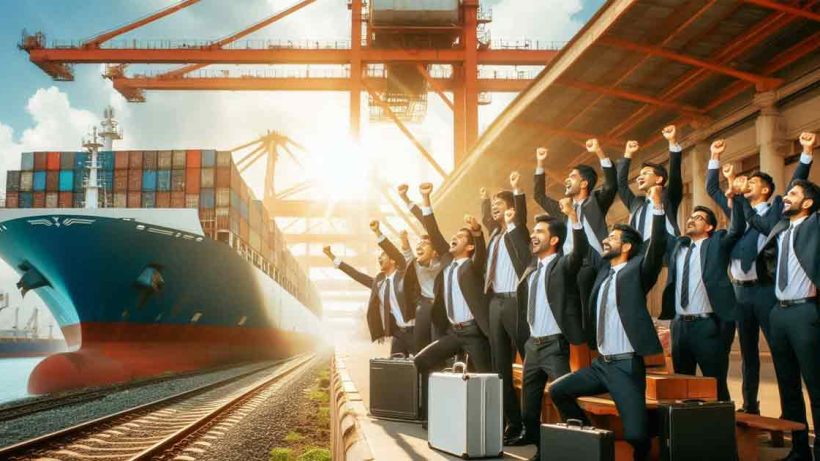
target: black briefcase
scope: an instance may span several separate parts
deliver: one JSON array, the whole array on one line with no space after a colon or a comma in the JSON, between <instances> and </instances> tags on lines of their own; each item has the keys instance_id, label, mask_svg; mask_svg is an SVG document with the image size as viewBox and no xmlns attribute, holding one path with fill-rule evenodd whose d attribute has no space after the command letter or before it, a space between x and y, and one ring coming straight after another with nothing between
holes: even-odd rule
<instances>
[{"instance_id":1,"label":"black briefcase","mask_svg":"<svg viewBox=\"0 0 820 461\"><path fill-rule=\"evenodd\" d=\"M409 420L414 421L419 419L421 410L420 405L420 376L415 366L412 358L406 358L401 354L389 358L376 358L370 360L370 411L373 416L386 419Z\"/></svg>"},{"instance_id":2,"label":"black briefcase","mask_svg":"<svg viewBox=\"0 0 820 461\"><path fill-rule=\"evenodd\" d=\"M733 461L737 459L735 432L735 408L733 402L708 402L692 400L658 404L658 410L660 421L660 438L661 460L666 461Z\"/></svg>"},{"instance_id":3,"label":"black briefcase","mask_svg":"<svg viewBox=\"0 0 820 461\"><path fill-rule=\"evenodd\" d=\"M615 457L614 442L615 444L614 432L589 426L583 426L580 420L569 419L566 423L548 424L541 424L540 445L541 461L614 461Z\"/></svg>"}]
</instances>

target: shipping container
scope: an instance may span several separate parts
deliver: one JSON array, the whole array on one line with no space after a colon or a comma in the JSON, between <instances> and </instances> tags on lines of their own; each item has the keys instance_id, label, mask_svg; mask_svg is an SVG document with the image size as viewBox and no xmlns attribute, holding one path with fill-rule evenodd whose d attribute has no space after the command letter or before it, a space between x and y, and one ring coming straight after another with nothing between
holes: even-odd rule
<instances>
[{"instance_id":1,"label":"shipping container","mask_svg":"<svg viewBox=\"0 0 820 461\"><path fill-rule=\"evenodd\" d=\"M127 192L115 192L113 198L113 206L116 208L127 208Z\"/></svg>"},{"instance_id":2,"label":"shipping container","mask_svg":"<svg viewBox=\"0 0 820 461\"><path fill-rule=\"evenodd\" d=\"M23 171L20 175L20 192L31 192L33 189L33 182L34 172L30 171Z\"/></svg>"},{"instance_id":3,"label":"shipping container","mask_svg":"<svg viewBox=\"0 0 820 461\"><path fill-rule=\"evenodd\" d=\"M19 195L19 208L33 208L34 205L33 200L33 192L21 192Z\"/></svg>"},{"instance_id":4,"label":"shipping container","mask_svg":"<svg viewBox=\"0 0 820 461\"><path fill-rule=\"evenodd\" d=\"M57 192L59 188L59 171L48 171L44 174L46 174L46 186L45 190L48 192Z\"/></svg>"},{"instance_id":5,"label":"shipping container","mask_svg":"<svg viewBox=\"0 0 820 461\"><path fill-rule=\"evenodd\" d=\"M114 170L114 151L103 151L98 153L98 168L109 171Z\"/></svg>"},{"instance_id":6,"label":"shipping container","mask_svg":"<svg viewBox=\"0 0 820 461\"><path fill-rule=\"evenodd\" d=\"M34 152L34 171L46 171L47 154L46 152ZM44 204L44 198L43 201Z\"/></svg>"},{"instance_id":7,"label":"shipping container","mask_svg":"<svg viewBox=\"0 0 820 461\"><path fill-rule=\"evenodd\" d=\"M74 159L74 170L87 170L88 166L89 158L89 154L86 152L75 152Z\"/></svg>"},{"instance_id":8,"label":"shipping container","mask_svg":"<svg viewBox=\"0 0 820 461\"><path fill-rule=\"evenodd\" d=\"M114 171L114 185L113 190L116 192L124 192L128 190L128 170L119 169Z\"/></svg>"},{"instance_id":9,"label":"shipping container","mask_svg":"<svg viewBox=\"0 0 820 461\"><path fill-rule=\"evenodd\" d=\"M128 191L133 192L142 190L142 182L143 174L140 169L128 169Z\"/></svg>"},{"instance_id":10,"label":"shipping container","mask_svg":"<svg viewBox=\"0 0 820 461\"><path fill-rule=\"evenodd\" d=\"M260 253L262 249L260 235L252 229L249 233L249 244L251 248Z\"/></svg>"},{"instance_id":11,"label":"shipping container","mask_svg":"<svg viewBox=\"0 0 820 461\"><path fill-rule=\"evenodd\" d=\"M201 168L201 179L200 188L203 189L209 188L210 189L214 188L215 184L215 168Z\"/></svg>"},{"instance_id":12,"label":"shipping container","mask_svg":"<svg viewBox=\"0 0 820 461\"><path fill-rule=\"evenodd\" d=\"M73 189L75 193L83 191L85 187L89 173L88 170L78 170L74 169L74 184Z\"/></svg>"},{"instance_id":13,"label":"shipping container","mask_svg":"<svg viewBox=\"0 0 820 461\"><path fill-rule=\"evenodd\" d=\"M215 187L219 188L230 187L231 183L230 170L229 168L217 168L215 172Z\"/></svg>"},{"instance_id":14,"label":"shipping container","mask_svg":"<svg viewBox=\"0 0 820 461\"><path fill-rule=\"evenodd\" d=\"M142 190L146 192L153 192L157 190L157 174L156 170L144 170L142 174Z\"/></svg>"},{"instance_id":15,"label":"shipping container","mask_svg":"<svg viewBox=\"0 0 820 461\"><path fill-rule=\"evenodd\" d=\"M157 151L145 151L143 155L143 169L152 170L157 170L158 168Z\"/></svg>"},{"instance_id":16,"label":"shipping container","mask_svg":"<svg viewBox=\"0 0 820 461\"><path fill-rule=\"evenodd\" d=\"M142 198L141 207L144 208L156 208L156 192L145 192L142 194Z\"/></svg>"},{"instance_id":17,"label":"shipping container","mask_svg":"<svg viewBox=\"0 0 820 461\"><path fill-rule=\"evenodd\" d=\"M172 151L164 150L166 151L158 151L158 170L170 170L172 167Z\"/></svg>"},{"instance_id":18,"label":"shipping container","mask_svg":"<svg viewBox=\"0 0 820 461\"><path fill-rule=\"evenodd\" d=\"M245 220L240 220L240 237L244 242L248 242L249 240L249 226L247 221Z\"/></svg>"},{"instance_id":19,"label":"shipping container","mask_svg":"<svg viewBox=\"0 0 820 461\"><path fill-rule=\"evenodd\" d=\"M68 170L61 170L59 173L59 192L69 192L73 191L74 185L74 172L72 168Z\"/></svg>"},{"instance_id":20,"label":"shipping container","mask_svg":"<svg viewBox=\"0 0 820 461\"><path fill-rule=\"evenodd\" d=\"M129 166L129 151L115 151L115 169L120 170L127 170Z\"/></svg>"},{"instance_id":21,"label":"shipping container","mask_svg":"<svg viewBox=\"0 0 820 461\"><path fill-rule=\"evenodd\" d=\"M216 226L216 230L230 230L230 212L228 208L215 208Z\"/></svg>"},{"instance_id":22,"label":"shipping container","mask_svg":"<svg viewBox=\"0 0 820 461\"><path fill-rule=\"evenodd\" d=\"M30 152L23 152L21 160L21 171L34 171L34 153Z\"/></svg>"},{"instance_id":23,"label":"shipping container","mask_svg":"<svg viewBox=\"0 0 820 461\"><path fill-rule=\"evenodd\" d=\"M58 192L47 192L45 195L45 208L57 208L59 201L59 196Z\"/></svg>"},{"instance_id":24,"label":"shipping container","mask_svg":"<svg viewBox=\"0 0 820 461\"><path fill-rule=\"evenodd\" d=\"M232 157L231 152L225 151L218 151L216 158L216 167L229 167L232 163Z\"/></svg>"},{"instance_id":25,"label":"shipping container","mask_svg":"<svg viewBox=\"0 0 820 461\"><path fill-rule=\"evenodd\" d=\"M97 172L98 178L98 186L104 191L109 194L113 193L113 182L114 170L100 170Z\"/></svg>"},{"instance_id":26,"label":"shipping container","mask_svg":"<svg viewBox=\"0 0 820 461\"><path fill-rule=\"evenodd\" d=\"M200 208L207 209L211 209L215 208L215 194L213 189L200 189Z\"/></svg>"},{"instance_id":27,"label":"shipping container","mask_svg":"<svg viewBox=\"0 0 820 461\"><path fill-rule=\"evenodd\" d=\"M6 188L6 192L20 192L20 180L21 176L20 171L7 171Z\"/></svg>"},{"instance_id":28,"label":"shipping container","mask_svg":"<svg viewBox=\"0 0 820 461\"><path fill-rule=\"evenodd\" d=\"M60 171L60 162L61 152L47 152L46 169L49 171Z\"/></svg>"},{"instance_id":29,"label":"shipping container","mask_svg":"<svg viewBox=\"0 0 820 461\"><path fill-rule=\"evenodd\" d=\"M73 193L73 200L72 207L75 208L83 208L84 206L84 193L75 193L77 192Z\"/></svg>"},{"instance_id":30,"label":"shipping container","mask_svg":"<svg viewBox=\"0 0 820 461\"><path fill-rule=\"evenodd\" d=\"M172 156L172 167L174 170L183 169L185 168L186 155L186 151L180 150L174 150Z\"/></svg>"},{"instance_id":31,"label":"shipping container","mask_svg":"<svg viewBox=\"0 0 820 461\"><path fill-rule=\"evenodd\" d=\"M187 168L185 175L185 189L187 193L198 194L200 189L200 185L201 173L199 168Z\"/></svg>"},{"instance_id":32,"label":"shipping container","mask_svg":"<svg viewBox=\"0 0 820 461\"><path fill-rule=\"evenodd\" d=\"M186 150L186 169L201 168L201 150Z\"/></svg>"},{"instance_id":33,"label":"shipping container","mask_svg":"<svg viewBox=\"0 0 820 461\"><path fill-rule=\"evenodd\" d=\"M186 175L185 170L173 170L171 173L171 192L185 192L185 177Z\"/></svg>"},{"instance_id":34,"label":"shipping container","mask_svg":"<svg viewBox=\"0 0 820 461\"><path fill-rule=\"evenodd\" d=\"M75 152L62 152L60 158L60 170L73 170L74 168L75 156Z\"/></svg>"},{"instance_id":35,"label":"shipping container","mask_svg":"<svg viewBox=\"0 0 820 461\"><path fill-rule=\"evenodd\" d=\"M171 192L171 208L185 208L185 192Z\"/></svg>"},{"instance_id":36,"label":"shipping container","mask_svg":"<svg viewBox=\"0 0 820 461\"><path fill-rule=\"evenodd\" d=\"M143 160L143 151L129 151L129 170L142 170Z\"/></svg>"},{"instance_id":37,"label":"shipping container","mask_svg":"<svg viewBox=\"0 0 820 461\"><path fill-rule=\"evenodd\" d=\"M188 208L198 208L199 204L199 194L187 194L186 192L185 199L185 207Z\"/></svg>"},{"instance_id":38,"label":"shipping container","mask_svg":"<svg viewBox=\"0 0 820 461\"><path fill-rule=\"evenodd\" d=\"M113 192L109 191L100 191L98 197L98 206L100 207L109 208L113 206Z\"/></svg>"},{"instance_id":39,"label":"shipping container","mask_svg":"<svg viewBox=\"0 0 820 461\"><path fill-rule=\"evenodd\" d=\"M46 191L46 178L47 176L45 171L35 171L33 174L33 191Z\"/></svg>"},{"instance_id":40,"label":"shipping container","mask_svg":"<svg viewBox=\"0 0 820 461\"><path fill-rule=\"evenodd\" d=\"M65 192L60 192L58 198L58 208L73 208L73 198L74 194L69 191Z\"/></svg>"},{"instance_id":41,"label":"shipping container","mask_svg":"<svg viewBox=\"0 0 820 461\"><path fill-rule=\"evenodd\" d=\"M6 197L5 208L20 208L19 197L19 192L7 192Z\"/></svg>"},{"instance_id":42,"label":"shipping container","mask_svg":"<svg viewBox=\"0 0 820 461\"><path fill-rule=\"evenodd\" d=\"M135 192L129 191L127 194L127 208L140 208L141 204L141 192Z\"/></svg>"},{"instance_id":43,"label":"shipping container","mask_svg":"<svg viewBox=\"0 0 820 461\"><path fill-rule=\"evenodd\" d=\"M159 170L157 173L157 190L160 191L167 192L171 190L171 170Z\"/></svg>"},{"instance_id":44,"label":"shipping container","mask_svg":"<svg viewBox=\"0 0 820 461\"><path fill-rule=\"evenodd\" d=\"M231 190L228 188L220 188L215 190L216 198L216 207L228 207L232 206L231 201Z\"/></svg>"},{"instance_id":45,"label":"shipping container","mask_svg":"<svg viewBox=\"0 0 820 461\"><path fill-rule=\"evenodd\" d=\"M170 192L156 192L156 208L170 208Z\"/></svg>"},{"instance_id":46,"label":"shipping container","mask_svg":"<svg viewBox=\"0 0 820 461\"><path fill-rule=\"evenodd\" d=\"M216 150L201 150L201 168L212 168L216 166Z\"/></svg>"},{"instance_id":47,"label":"shipping container","mask_svg":"<svg viewBox=\"0 0 820 461\"><path fill-rule=\"evenodd\" d=\"M248 221L249 221L249 211L248 202L244 200L240 200L239 207L240 215L243 220Z\"/></svg>"},{"instance_id":48,"label":"shipping container","mask_svg":"<svg viewBox=\"0 0 820 461\"><path fill-rule=\"evenodd\" d=\"M232 212L236 212L237 214L237 219L239 216L239 209L241 200L237 191L231 188L230 193L230 207L232 208Z\"/></svg>"}]
</instances>

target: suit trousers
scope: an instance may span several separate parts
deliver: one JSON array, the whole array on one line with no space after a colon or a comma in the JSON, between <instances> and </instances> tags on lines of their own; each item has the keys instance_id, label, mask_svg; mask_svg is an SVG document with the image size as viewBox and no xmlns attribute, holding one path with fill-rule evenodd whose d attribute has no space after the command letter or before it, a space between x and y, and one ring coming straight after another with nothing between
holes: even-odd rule
<instances>
[{"instance_id":1,"label":"suit trousers","mask_svg":"<svg viewBox=\"0 0 820 461\"><path fill-rule=\"evenodd\" d=\"M577 398L584 396L595 395L608 392L611 396L621 417L623 424L625 440L634 447L634 460L646 460L650 446L648 427L648 417L645 398L646 392L646 372L642 356L636 356L630 359L605 362L602 357L597 357L590 366L564 376L553 382L549 389L552 400L564 420L575 419L583 421L585 425L591 425L585 413L577 402Z\"/></svg>"},{"instance_id":2,"label":"suit trousers","mask_svg":"<svg viewBox=\"0 0 820 461\"><path fill-rule=\"evenodd\" d=\"M401 353L408 357L416 352L414 334L414 326L409 326L411 327L399 328L393 332L391 343L390 355Z\"/></svg>"},{"instance_id":3,"label":"suit trousers","mask_svg":"<svg viewBox=\"0 0 820 461\"><path fill-rule=\"evenodd\" d=\"M698 366L703 376L712 377L717 380L717 396L719 401L730 401L727 379L729 362L729 350L727 346L727 334L722 322L716 316L694 320L682 320L678 318L674 319L671 324L672 344L672 359L675 372L695 376Z\"/></svg>"},{"instance_id":4,"label":"suit trousers","mask_svg":"<svg viewBox=\"0 0 820 461\"><path fill-rule=\"evenodd\" d=\"M737 322L742 362L742 387L743 407L753 409L758 407L758 398L760 367L759 344L761 329L768 344L770 342L770 335L769 320L772 309L776 301L773 284L764 285L759 284L751 286L734 286L739 318Z\"/></svg>"},{"instance_id":5,"label":"suit trousers","mask_svg":"<svg viewBox=\"0 0 820 461\"><path fill-rule=\"evenodd\" d=\"M432 312L433 300L422 297L420 297L417 303L417 307L415 321L415 345L417 352L423 349L433 341L439 338L440 334L436 330L434 323L432 321Z\"/></svg>"},{"instance_id":6,"label":"suit trousers","mask_svg":"<svg viewBox=\"0 0 820 461\"><path fill-rule=\"evenodd\" d=\"M814 428L820 427L820 353L820 323L816 304L812 302L786 307L774 306L770 316L770 344L780 395L782 410L782 418L807 424L806 410L802 393L801 377L805 381L811 406ZM808 455L808 431L793 432L793 449ZM814 449L815 459L820 459L820 444L815 443Z\"/></svg>"},{"instance_id":7,"label":"suit trousers","mask_svg":"<svg viewBox=\"0 0 820 461\"><path fill-rule=\"evenodd\" d=\"M523 367L522 391L523 409L523 421L526 438L537 445L540 438L540 421L544 388L548 381L554 381L570 372L569 355L569 343L563 336L559 336L537 345L531 337L526 344L526 355Z\"/></svg>"},{"instance_id":8,"label":"suit trousers","mask_svg":"<svg viewBox=\"0 0 820 461\"><path fill-rule=\"evenodd\" d=\"M502 379L504 410L508 425L516 429L520 430L522 422L520 404L512 382L512 366L517 350L523 359L525 355L525 344L529 334L529 327L526 322L519 319L519 309L516 297L514 293L511 294L493 294L489 305L490 341L493 369Z\"/></svg>"},{"instance_id":9,"label":"suit trousers","mask_svg":"<svg viewBox=\"0 0 820 461\"><path fill-rule=\"evenodd\" d=\"M461 352L466 352L468 356L468 368L481 373L490 372L492 368L488 341L477 325L472 325L456 331L450 328L445 335L430 344L416 355L414 361L417 369L422 376L422 419L426 419L428 399L428 377L430 372L441 369L448 358Z\"/></svg>"}]
</instances>

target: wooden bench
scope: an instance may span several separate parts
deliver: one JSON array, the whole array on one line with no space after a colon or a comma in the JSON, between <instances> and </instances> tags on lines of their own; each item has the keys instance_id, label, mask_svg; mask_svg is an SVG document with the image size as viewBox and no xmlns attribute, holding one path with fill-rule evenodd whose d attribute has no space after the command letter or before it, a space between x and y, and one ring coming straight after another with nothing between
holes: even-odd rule
<instances>
[{"instance_id":1,"label":"wooden bench","mask_svg":"<svg viewBox=\"0 0 820 461\"><path fill-rule=\"evenodd\" d=\"M784 444L784 433L794 431L805 430L804 424L786 420L745 413L736 413L736 436L739 458L743 460L755 461L759 460L759 437L764 433L770 434L772 445L776 447L782 447Z\"/></svg>"}]
</instances>

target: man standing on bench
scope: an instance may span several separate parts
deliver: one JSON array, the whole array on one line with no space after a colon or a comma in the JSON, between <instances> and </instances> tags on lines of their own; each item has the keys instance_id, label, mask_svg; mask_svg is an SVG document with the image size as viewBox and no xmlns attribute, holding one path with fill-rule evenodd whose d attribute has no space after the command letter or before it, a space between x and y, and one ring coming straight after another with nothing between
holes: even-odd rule
<instances>
[{"instance_id":1,"label":"man standing on bench","mask_svg":"<svg viewBox=\"0 0 820 461\"><path fill-rule=\"evenodd\" d=\"M564 419L578 419L590 424L587 418L576 398L608 392L614 401L623 423L625 440L634 447L634 460L646 460L650 446L646 405L646 373L643 356L659 354L663 351L646 304L646 295L656 283L665 256L667 234L664 224L665 216L661 186L649 188L649 196L653 205L651 234L646 252L641 250L642 236L635 228L617 223L603 243L604 255L590 296L591 318L587 321L590 347L597 349L600 355L588 367L558 379L549 388L552 399Z\"/></svg>"}]
</instances>

